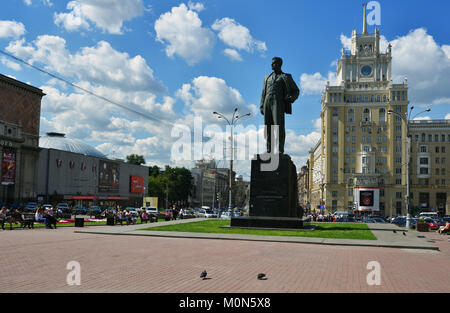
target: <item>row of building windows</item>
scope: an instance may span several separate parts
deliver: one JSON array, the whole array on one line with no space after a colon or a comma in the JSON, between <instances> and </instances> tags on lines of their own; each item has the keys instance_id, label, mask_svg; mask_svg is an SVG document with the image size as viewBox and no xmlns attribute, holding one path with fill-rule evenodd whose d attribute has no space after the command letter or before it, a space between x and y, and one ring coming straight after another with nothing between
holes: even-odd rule
<instances>
[{"instance_id":1,"label":"row of building windows","mask_svg":"<svg viewBox=\"0 0 450 313\"><path fill-rule=\"evenodd\" d=\"M341 93L329 93L329 103L341 103L343 98L345 103L353 103L376 102L385 102L389 101L389 97L386 95L380 96L382 95L354 95L352 96L348 95L343 97ZM394 91L391 96L394 101L403 101L407 100L406 91ZM365 85L365 89L369 87L368 85ZM362 88L362 85L359 86Z\"/></svg>"},{"instance_id":2,"label":"row of building windows","mask_svg":"<svg viewBox=\"0 0 450 313\"><path fill-rule=\"evenodd\" d=\"M414 135L414 140L415 142L419 142L419 138L421 142L446 142L446 138L447 136L447 141L450 142L450 134L446 135L447 134L431 134L425 135L427 134L423 133L419 136L419 134Z\"/></svg>"},{"instance_id":3,"label":"row of building windows","mask_svg":"<svg viewBox=\"0 0 450 313\"><path fill-rule=\"evenodd\" d=\"M446 153L446 147L444 146L440 147L438 146L436 147L435 148L435 153ZM428 153L429 151L428 146L426 145L421 145L420 148L420 152L424 153Z\"/></svg>"},{"instance_id":4,"label":"row of building windows","mask_svg":"<svg viewBox=\"0 0 450 313\"><path fill-rule=\"evenodd\" d=\"M395 194L396 199L403 199L403 192L396 192L396 196ZM339 192L337 191L332 191L331 194L332 194L332 198L338 198L339 194ZM353 189L348 189L348 191L347 193L349 197L353 197L354 191ZM384 189L380 189L380 197L383 198L385 197L385 191ZM427 193L419 193L420 198L427 198L430 196L426 197ZM414 199L414 193L411 192L410 195L410 199ZM445 185L445 180L444 181L443 179L442 184ZM351 203L353 202L349 202L349 205L353 204ZM436 184L438 185L441 183L440 182ZM380 206L381 208L381 203L383 202L380 202Z\"/></svg>"}]
</instances>

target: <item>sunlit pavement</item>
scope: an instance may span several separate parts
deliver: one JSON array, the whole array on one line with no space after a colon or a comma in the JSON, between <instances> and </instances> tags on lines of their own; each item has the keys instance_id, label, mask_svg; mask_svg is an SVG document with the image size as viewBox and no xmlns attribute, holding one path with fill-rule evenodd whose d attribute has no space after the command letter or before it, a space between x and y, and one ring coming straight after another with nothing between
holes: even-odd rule
<instances>
[{"instance_id":1,"label":"sunlit pavement","mask_svg":"<svg viewBox=\"0 0 450 313\"><path fill-rule=\"evenodd\" d=\"M265 293L340 292L450 292L450 236L442 236L435 233L427 233L427 238L433 240L440 251L370 247L335 246L293 243L175 238L136 236L120 236L74 233L75 228L0 231L0 292L105 292L212 293ZM69 261L78 261L81 266L81 286L71 286L67 284L67 277L70 271L66 267ZM381 269L380 286L367 284L367 277L373 277L367 266L370 261L378 261ZM208 273L209 280L202 280L198 277L205 268ZM257 273L266 273L268 279L263 281L257 279Z\"/></svg>"}]
</instances>

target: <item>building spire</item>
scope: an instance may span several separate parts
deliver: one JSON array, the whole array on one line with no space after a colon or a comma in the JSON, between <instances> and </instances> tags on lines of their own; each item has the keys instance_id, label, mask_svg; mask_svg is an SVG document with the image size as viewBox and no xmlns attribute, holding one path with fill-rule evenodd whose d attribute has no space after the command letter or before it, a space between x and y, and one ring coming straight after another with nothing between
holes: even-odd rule
<instances>
[{"instance_id":1,"label":"building spire","mask_svg":"<svg viewBox=\"0 0 450 313\"><path fill-rule=\"evenodd\" d=\"M365 3L363 4L364 10L363 27L363 35L367 35L367 20L366 11L367 3Z\"/></svg>"}]
</instances>

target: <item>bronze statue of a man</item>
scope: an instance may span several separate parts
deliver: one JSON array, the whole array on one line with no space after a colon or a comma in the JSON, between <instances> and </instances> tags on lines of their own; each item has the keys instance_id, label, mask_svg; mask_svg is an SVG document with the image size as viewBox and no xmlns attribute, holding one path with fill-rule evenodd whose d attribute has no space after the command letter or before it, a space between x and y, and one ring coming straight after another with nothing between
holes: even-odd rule
<instances>
[{"instance_id":1,"label":"bronze statue of a man","mask_svg":"<svg viewBox=\"0 0 450 313\"><path fill-rule=\"evenodd\" d=\"M285 118L284 114L292 114L292 104L299 98L299 89L290 74L283 73L281 69L283 61L278 57L274 57L272 60L272 68L273 72L265 77L262 94L260 108L261 112L264 116L265 125L267 126L266 139L268 153L275 153L272 150L272 139L273 131L271 126L278 125L279 129L278 135L279 143L279 153L284 154L285 136Z\"/></svg>"}]
</instances>

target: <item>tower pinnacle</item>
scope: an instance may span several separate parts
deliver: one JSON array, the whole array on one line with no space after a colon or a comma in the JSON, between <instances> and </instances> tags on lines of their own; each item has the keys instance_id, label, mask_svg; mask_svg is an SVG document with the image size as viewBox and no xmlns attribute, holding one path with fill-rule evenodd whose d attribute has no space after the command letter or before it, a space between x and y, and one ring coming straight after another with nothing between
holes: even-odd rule
<instances>
[{"instance_id":1,"label":"tower pinnacle","mask_svg":"<svg viewBox=\"0 0 450 313\"><path fill-rule=\"evenodd\" d=\"M363 35L367 35L367 20L366 11L367 3L365 3L363 4L364 10L363 27Z\"/></svg>"}]
</instances>

